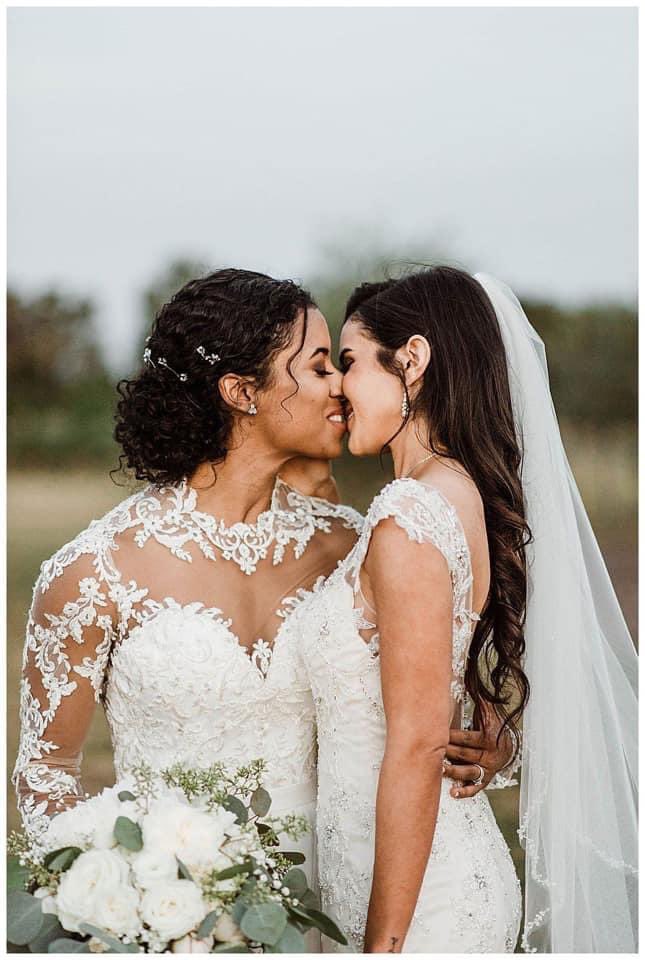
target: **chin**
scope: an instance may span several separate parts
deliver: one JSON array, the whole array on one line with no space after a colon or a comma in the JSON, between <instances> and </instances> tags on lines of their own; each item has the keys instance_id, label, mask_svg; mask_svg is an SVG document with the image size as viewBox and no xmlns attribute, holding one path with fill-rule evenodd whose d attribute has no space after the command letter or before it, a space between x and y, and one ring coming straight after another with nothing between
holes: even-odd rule
<instances>
[{"instance_id":1,"label":"chin","mask_svg":"<svg viewBox=\"0 0 645 960\"><path fill-rule=\"evenodd\" d=\"M371 449L371 447L366 446L366 444L361 442L360 438L350 434L348 442L348 449L351 454L358 457L379 453L380 448Z\"/></svg>"}]
</instances>

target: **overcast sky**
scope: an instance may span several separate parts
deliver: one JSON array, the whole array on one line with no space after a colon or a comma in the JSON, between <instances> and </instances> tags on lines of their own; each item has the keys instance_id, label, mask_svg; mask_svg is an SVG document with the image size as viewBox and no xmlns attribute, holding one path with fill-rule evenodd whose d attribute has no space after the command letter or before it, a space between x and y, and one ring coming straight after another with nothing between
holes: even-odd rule
<instances>
[{"instance_id":1,"label":"overcast sky","mask_svg":"<svg viewBox=\"0 0 645 960\"><path fill-rule=\"evenodd\" d=\"M590 8L191 8L16 8L9 11L9 282L27 294L51 285L96 299L103 340L114 365L126 364L141 321L140 292L176 255L249 267L309 281L318 271L323 245L340 244L349 251L384 240L392 248L442 244L459 261L500 276L520 292L576 302L597 298L635 299L637 278L637 15L634 9Z\"/></svg>"}]
</instances>

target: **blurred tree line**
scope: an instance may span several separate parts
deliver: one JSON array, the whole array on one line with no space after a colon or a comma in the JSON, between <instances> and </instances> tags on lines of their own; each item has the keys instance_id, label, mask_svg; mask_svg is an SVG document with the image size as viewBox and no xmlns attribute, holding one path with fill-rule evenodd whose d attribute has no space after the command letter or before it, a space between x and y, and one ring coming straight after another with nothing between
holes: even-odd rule
<instances>
[{"instance_id":1,"label":"blurred tree line","mask_svg":"<svg viewBox=\"0 0 645 960\"><path fill-rule=\"evenodd\" d=\"M33 298L9 290L7 310L8 357L8 460L10 467L94 465L115 466L118 452L112 438L114 406L116 401L115 378L107 369L97 341L95 305L88 299L66 296L54 290ZM621 304L601 303L570 309L548 302L523 299L526 313L546 343L553 395L560 419L583 427L604 430L620 425L636 424L636 359L637 353L636 310ZM337 336L347 297L358 281L382 278L392 259L373 254L351 262L338 255L308 284ZM157 310L188 278L204 274L204 265L189 259L177 260L152 281L142 296L140 348ZM141 348L131 370L138 370Z\"/></svg>"}]
</instances>

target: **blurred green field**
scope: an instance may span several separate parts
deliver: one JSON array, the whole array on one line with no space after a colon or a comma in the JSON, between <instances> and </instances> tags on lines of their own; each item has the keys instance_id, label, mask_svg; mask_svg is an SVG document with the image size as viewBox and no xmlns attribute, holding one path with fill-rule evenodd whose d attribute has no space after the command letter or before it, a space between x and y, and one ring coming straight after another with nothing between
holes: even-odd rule
<instances>
[{"instance_id":1,"label":"blurred green field","mask_svg":"<svg viewBox=\"0 0 645 960\"><path fill-rule=\"evenodd\" d=\"M129 494L132 488L116 486L109 477L107 469L64 472L42 470L10 471L8 481L8 760L12 768L18 740L18 685L25 618L31 599L32 585L42 561L94 519ZM605 433L564 430L571 461L602 547L628 621L635 637L636 625L636 457L633 431L626 429ZM371 460L358 461L345 456L334 467L344 501L364 510L378 488L389 479L389 473ZM84 754L83 776L86 789L93 793L114 780L109 739L102 711L97 711ZM521 874L522 854L516 838L518 789L491 792L490 798ZM8 829L19 826L13 795L13 787L9 784Z\"/></svg>"}]
</instances>

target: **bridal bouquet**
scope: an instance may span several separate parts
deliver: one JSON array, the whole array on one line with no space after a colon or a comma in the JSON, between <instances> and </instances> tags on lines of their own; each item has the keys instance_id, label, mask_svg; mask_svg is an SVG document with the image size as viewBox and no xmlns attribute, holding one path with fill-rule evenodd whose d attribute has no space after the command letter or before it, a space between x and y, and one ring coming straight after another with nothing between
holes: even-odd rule
<instances>
[{"instance_id":1,"label":"bridal bouquet","mask_svg":"<svg viewBox=\"0 0 645 960\"><path fill-rule=\"evenodd\" d=\"M268 817L271 798L261 784L264 762L257 761L230 774L221 763L201 771L177 765L157 773L147 766L137 767L119 784L55 816L36 843L23 834L11 834L9 845L8 939L15 945L28 945L31 952L304 952L304 932L314 927L344 945L347 941L333 922L321 912L301 868L304 855L279 849L279 834L296 841L308 829L306 818L295 815Z\"/></svg>"}]
</instances>

